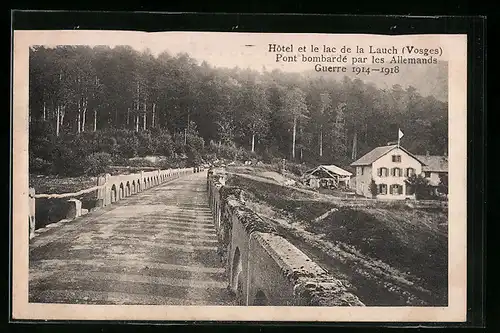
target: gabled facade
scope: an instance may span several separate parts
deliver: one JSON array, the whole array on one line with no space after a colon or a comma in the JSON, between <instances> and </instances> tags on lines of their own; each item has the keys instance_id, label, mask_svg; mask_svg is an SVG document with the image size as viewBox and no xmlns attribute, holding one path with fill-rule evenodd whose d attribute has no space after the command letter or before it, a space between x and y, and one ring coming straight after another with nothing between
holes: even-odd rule
<instances>
[{"instance_id":1,"label":"gabled facade","mask_svg":"<svg viewBox=\"0 0 500 333\"><path fill-rule=\"evenodd\" d=\"M377 189L376 197L382 199L398 199L415 198L414 190L406 184L405 180L413 174L420 175L425 164L418 158L399 145L390 145L375 148L350 165L356 169L355 184L356 193L368 197L373 197L371 186L372 180L374 181Z\"/></svg>"},{"instance_id":2,"label":"gabled facade","mask_svg":"<svg viewBox=\"0 0 500 333\"><path fill-rule=\"evenodd\" d=\"M448 156L428 155L416 155L417 158L425 163L425 165L422 170L425 178L429 180L429 184L432 186L437 186L440 184L442 176L448 176Z\"/></svg>"}]
</instances>

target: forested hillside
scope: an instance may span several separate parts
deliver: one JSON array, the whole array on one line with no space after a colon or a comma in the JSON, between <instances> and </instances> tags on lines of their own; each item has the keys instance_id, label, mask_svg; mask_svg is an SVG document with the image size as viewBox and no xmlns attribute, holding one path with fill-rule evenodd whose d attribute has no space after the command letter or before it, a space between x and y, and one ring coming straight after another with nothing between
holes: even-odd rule
<instances>
[{"instance_id":1,"label":"forested hillside","mask_svg":"<svg viewBox=\"0 0 500 333\"><path fill-rule=\"evenodd\" d=\"M375 147L397 139L398 128L402 129L405 135L400 143L415 154L443 154L447 146L448 124L447 104L431 96L423 96L412 86L406 87L396 84L384 89L356 78L330 76L322 77L277 71L261 72L237 68L231 69L214 67L204 62L199 64L187 54L172 55L163 53L156 57L149 52L139 52L128 46L113 47L61 46L56 48L31 47L29 67L30 83L29 109L30 117L30 166L42 172L47 165L58 165L53 172L75 169L74 163L82 165L77 174L89 169L82 163L93 153L99 163L101 154L107 154L115 160L148 155L163 155L173 159L186 154L194 164L205 156L225 150L253 152L265 159L284 158L297 162L330 163L346 166L354 159ZM239 157L248 158L250 154L241 153Z\"/></svg>"}]
</instances>

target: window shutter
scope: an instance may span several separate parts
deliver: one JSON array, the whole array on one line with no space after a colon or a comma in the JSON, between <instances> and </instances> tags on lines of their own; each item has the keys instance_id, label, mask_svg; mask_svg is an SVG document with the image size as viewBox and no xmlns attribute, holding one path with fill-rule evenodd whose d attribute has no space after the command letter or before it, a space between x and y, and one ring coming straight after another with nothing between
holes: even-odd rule
<instances>
[{"instance_id":1,"label":"window shutter","mask_svg":"<svg viewBox=\"0 0 500 333\"><path fill-rule=\"evenodd\" d=\"M392 193L393 195L393 186L391 185L389 189L391 195Z\"/></svg>"},{"instance_id":2,"label":"window shutter","mask_svg":"<svg viewBox=\"0 0 500 333\"><path fill-rule=\"evenodd\" d=\"M409 168L405 169L405 177L408 177L409 175Z\"/></svg>"}]
</instances>

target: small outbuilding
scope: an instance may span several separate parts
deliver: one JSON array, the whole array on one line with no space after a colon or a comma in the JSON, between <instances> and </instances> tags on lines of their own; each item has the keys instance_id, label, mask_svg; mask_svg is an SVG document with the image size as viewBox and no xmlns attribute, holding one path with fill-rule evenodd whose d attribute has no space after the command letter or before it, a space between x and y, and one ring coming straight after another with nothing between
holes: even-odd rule
<instances>
[{"instance_id":1,"label":"small outbuilding","mask_svg":"<svg viewBox=\"0 0 500 333\"><path fill-rule=\"evenodd\" d=\"M314 188L350 188L350 180L352 176L352 173L341 168L335 165L320 165L315 168L307 171L302 176L304 184Z\"/></svg>"}]
</instances>

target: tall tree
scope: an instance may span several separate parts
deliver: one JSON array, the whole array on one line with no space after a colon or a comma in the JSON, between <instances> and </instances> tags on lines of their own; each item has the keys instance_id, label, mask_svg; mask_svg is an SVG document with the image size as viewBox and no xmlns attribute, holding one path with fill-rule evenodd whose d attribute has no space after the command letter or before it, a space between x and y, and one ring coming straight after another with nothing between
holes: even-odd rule
<instances>
[{"instance_id":1,"label":"tall tree","mask_svg":"<svg viewBox=\"0 0 500 333\"><path fill-rule=\"evenodd\" d=\"M307 111L307 106L305 100L305 94L300 88L296 87L287 91L283 104L284 109L289 115L292 120L292 132L293 130L292 139L292 160L295 160L296 154L296 141L297 127L298 121L302 118L304 118Z\"/></svg>"}]
</instances>

